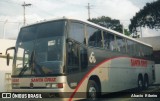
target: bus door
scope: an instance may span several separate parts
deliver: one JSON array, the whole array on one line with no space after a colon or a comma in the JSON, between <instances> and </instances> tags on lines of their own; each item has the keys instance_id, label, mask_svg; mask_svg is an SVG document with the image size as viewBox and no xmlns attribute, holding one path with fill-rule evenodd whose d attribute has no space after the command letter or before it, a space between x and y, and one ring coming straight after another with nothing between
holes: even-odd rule
<instances>
[{"instance_id":1,"label":"bus door","mask_svg":"<svg viewBox=\"0 0 160 101\"><path fill-rule=\"evenodd\" d=\"M77 42L72 40L68 40L67 43L67 59L66 57L67 63L67 79L69 87L73 89L76 88L76 87L82 78L86 70L88 65L88 61L87 48L83 45Z\"/></svg>"}]
</instances>

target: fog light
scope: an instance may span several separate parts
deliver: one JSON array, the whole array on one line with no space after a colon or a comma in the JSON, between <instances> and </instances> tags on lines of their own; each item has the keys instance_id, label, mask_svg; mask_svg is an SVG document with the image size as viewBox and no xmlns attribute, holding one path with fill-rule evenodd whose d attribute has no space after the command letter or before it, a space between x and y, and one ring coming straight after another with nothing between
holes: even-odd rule
<instances>
[{"instance_id":1,"label":"fog light","mask_svg":"<svg viewBox=\"0 0 160 101\"><path fill-rule=\"evenodd\" d=\"M12 84L12 88L19 88L19 84Z\"/></svg>"},{"instance_id":2,"label":"fog light","mask_svg":"<svg viewBox=\"0 0 160 101\"><path fill-rule=\"evenodd\" d=\"M57 88L57 84L52 84L52 88Z\"/></svg>"},{"instance_id":3,"label":"fog light","mask_svg":"<svg viewBox=\"0 0 160 101\"><path fill-rule=\"evenodd\" d=\"M63 88L63 83L47 83L46 86L46 88Z\"/></svg>"},{"instance_id":4,"label":"fog light","mask_svg":"<svg viewBox=\"0 0 160 101\"><path fill-rule=\"evenodd\" d=\"M46 88L51 88L51 84L46 84Z\"/></svg>"}]
</instances>

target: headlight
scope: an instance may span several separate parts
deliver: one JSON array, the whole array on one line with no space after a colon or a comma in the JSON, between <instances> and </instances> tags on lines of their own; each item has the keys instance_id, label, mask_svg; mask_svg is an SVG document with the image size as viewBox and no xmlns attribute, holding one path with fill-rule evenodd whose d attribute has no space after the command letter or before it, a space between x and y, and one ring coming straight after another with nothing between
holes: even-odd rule
<instances>
[{"instance_id":1,"label":"headlight","mask_svg":"<svg viewBox=\"0 0 160 101\"><path fill-rule=\"evenodd\" d=\"M46 88L63 88L63 83L47 83L46 86Z\"/></svg>"},{"instance_id":2,"label":"headlight","mask_svg":"<svg viewBox=\"0 0 160 101\"><path fill-rule=\"evenodd\" d=\"M51 84L49 83L50 84L46 84L46 88L51 88Z\"/></svg>"},{"instance_id":3,"label":"headlight","mask_svg":"<svg viewBox=\"0 0 160 101\"><path fill-rule=\"evenodd\" d=\"M12 84L12 88L19 88L19 84Z\"/></svg>"}]
</instances>

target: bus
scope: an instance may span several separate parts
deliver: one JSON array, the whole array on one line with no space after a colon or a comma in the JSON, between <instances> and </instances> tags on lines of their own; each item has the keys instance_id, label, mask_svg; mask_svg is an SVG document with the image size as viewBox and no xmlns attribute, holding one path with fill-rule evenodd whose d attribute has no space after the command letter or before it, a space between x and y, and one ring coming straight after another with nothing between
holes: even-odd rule
<instances>
[{"instance_id":1,"label":"bus","mask_svg":"<svg viewBox=\"0 0 160 101\"><path fill-rule=\"evenodd\" d=\"M66 18L61 18L52 20L41 22L29 25L22 27L19 33L15 47L11 47L6 50L7 58L7 64L9 64L9 57L8 50L14 50L15 52L13 61L12 80L12 92L50 92L49 94L55 97L63 97L67 95L69 101L71 101L75 98L89 98L93 100L97 98L101 95L111 92L117 92L138 87L140 89L146 88L155 81L155 76L154 61L152 61L152 46L145 43L141 42L117 32L98 25L90 22L76 19ZM80 95L83 95L83 97L76 97Z\"/></svg>"}]
</instances>

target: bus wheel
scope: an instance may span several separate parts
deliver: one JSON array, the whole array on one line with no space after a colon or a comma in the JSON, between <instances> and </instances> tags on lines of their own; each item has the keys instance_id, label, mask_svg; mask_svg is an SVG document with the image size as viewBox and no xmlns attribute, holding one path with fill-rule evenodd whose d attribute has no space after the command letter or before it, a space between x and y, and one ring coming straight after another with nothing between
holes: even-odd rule
<instances>
[{"instance_id":1,"label":"bus wheel","mask_svg":"<svg viewBox=\"0 0 160 101\"><path fill-rule=\"evenodd\" d=\"M87 97L89 100L93 100L92 101L97 99L98 97L98 90L99 92L97 84L96 85L95 81L91 80L89 80L87 87Z\"/></svg>"},{"instance_id":2,"label":"bus wheel","mask_svg":"<svg viewBox=\"0 0 160 101\"><path fill-rule=\"evenodd\" d=\"M144 81L144 86L143 84L145 90L146 89L150 86L149 85L148 76L145 76Z\"/></svg>"},{"instance_id":3,"label":"bus wheel","mask_svg":"<svg viewBox=\"0 0 160 101\"><path fill-rule=\"evenodd\" d=\"M143 81L142 76L139 76L138 79L138 90L142 90L143 88Z\"/></svg>"}]
</instances>

